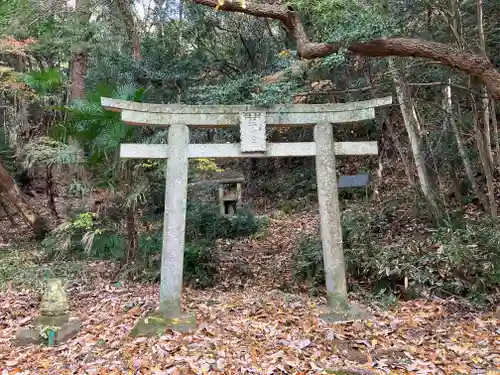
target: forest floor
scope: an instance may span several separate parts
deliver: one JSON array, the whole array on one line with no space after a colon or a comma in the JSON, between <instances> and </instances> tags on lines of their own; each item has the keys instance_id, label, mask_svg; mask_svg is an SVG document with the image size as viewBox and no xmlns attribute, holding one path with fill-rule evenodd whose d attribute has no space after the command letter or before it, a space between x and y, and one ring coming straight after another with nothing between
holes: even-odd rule
<instances>
[{"instance_id":1,"label":"forest floor","mask_svg":"<svg viewBox=\"0 0 500 375\"><path fill-rule=\"evenodd\" d=\"M183 307L197 314L198 328L194 333L184 334L169 332L154 338L131 338L129 332L139 318L154 310L159 300L158 284L130 283L116 280L116 266L105 261L41 264L32 245L7 246L0 250L0 277L8 284L1 290L0 309L0 374L9 374L310 374L328 373L345 374L500 374L500 325L494 312L476 310L463 301L430 299L401 301L387 308L380 308L366 300L358 301L373 313L374 319L333 325L319 321L319 307L325 303L324 297L311 297L305 288L293 281L291 258L300 231L314 231L318 226L316 214L302 213L271 219L268 236L258 239L246 239L225 244L227 256L222 261L220 280L216 287L201 290L186 288L183 294ZM14 345L13 338L17 329L29 324L32 317L38 314L39 295L37 285L45 270L62 267L70 280L68 288L72 314L81 320L83 327L77 337L58 347L35 346L19 347ZM20 273L9 271L15 263L19 265ZM353 301L359 300L356 295L350 295Z\"/></svg>"}]
</instances>

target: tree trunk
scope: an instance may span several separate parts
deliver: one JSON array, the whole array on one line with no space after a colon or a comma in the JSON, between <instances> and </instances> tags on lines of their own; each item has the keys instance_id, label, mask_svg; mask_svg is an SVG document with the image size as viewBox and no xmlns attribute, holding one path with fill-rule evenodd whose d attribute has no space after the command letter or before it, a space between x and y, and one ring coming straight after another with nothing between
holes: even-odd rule
<instances>
[{"instance_id":1,"label":"tree trunk","mask_svg":"<svg viewBox=\"0 0 500 375\"><path fill-rule=\"evenodd\" d=\"M496 166L497 170L500 170L500 142L498 128L498 123L496 115L496 102L492 98L491 102L491 106L492 124L494 135L495 148L496 162Z\"/></svg>"},{"instance_id":2,"label":"tree trunk","mask_svg":"<svg viewBox=\"0 0 500 375\"><path fill-rule=\"evenodd\" d=\"M485 148L486 156L491 166L494 166L493 155L491 147L490 124L490 111L489 106L490 102L488 94L486 88L483 86L481 90L483 113L483 134L485 142ZM482 53L485 58L487 58L486 50L486 46L483 23L483 0L477 0L477 22L479 37L479 45Z\"/></svg>"},{"instance_id":3,"label":"tree trunk","mask_svg":"<svg viewBox=\"0 0 500 375\"><path fill-rule=\"evenodd\" d=\"M46 194L48 198L48 206L56 219L56 220L60 218L59 217L56 206L55 201L54 181L52 171L52 167L48 166L46 168Z\"/></svg>"},{"instance_id":4,"label":"tree trunk","mask_svg":"<svg viewBox=\"0 0 500 375\"><path fill-rule=\"evenodd\" d=\"M70 71L71 86L70 87L70 99L75 100L83 98L85 94L85 78L88 66L88 58L87 47L82 44L73 46L74 51L72 57ZM75 5L75 15L79 24L82 29L87 27L91 17L90 6L90 0L76 0ZM87 34L81 42L85 42L91 37Z\"/></svg>"},{"instance_id":5,"label":"tree trunk","mask_svg":"<svg viewBox=\"0 0 500 375\"><path fill-rule=\"evenodd\" d=\"M411 164L404 152L404 150L398 136L395 131L390 119L386 119L386 124L389 134L399 154L401 159L409 182L412 187L415 186L415 180Z\"/></svg>"},{"instance_id":6,"label":"tree trunk","mask_svg":"<svg viewBox=\"0 0 500 375\"><path fill-rule=\"evenodd\" d=\"M136 24L134 17L133 9L133 5L127 1L123 0L113 0L112 3L118 10L123 20L128 41L132 49L133 55L135 61L141 61L142 59L140 37L139 33L139 29Z\"/></svg>"},{"instance_id":7,"label":"tree trunk","mask_svg":"<svg viewBox=\"0 0 500 375\"><path fill-rule=\"evenodd\" d=\"M437 220L442 216L437 202L436 195L432 186L427 168L425 163L425 159L422 147L420 134L418 132L418 127L414 111L412 100L409 95L406 85L400 74L396 69L393 59L389 59L389 65L395 86L398 99L404 122L409 138L421 189L430 207L433 217Z\"/></svg>"},{"instance_id":8,"label":"tree trunk","mask_svg":"<svg viewBox=\"0 0 500 375\"><path fill-rule=\"evenodd\" d=\"M31 227L38 238L43 238L47 231L46 223L31 206L25 198L16 184L5 168L2 161L0 159L0 191L10 204L14 206L21 215L24 221Z\"/></svg>"},{"instance_id":9,"label":"tree trunk","mask_svg":"<svg viewBox=\"0 0 500 375\"><path fill-rule=\"evenodd\" d=\"M459 129L456 122L452 112L452 97L451 86L447 85L444 89L444 94L445 98L444 103L445 110L448 116L448 120L452 128L458 147L466 173L469 183L475 196L481 200L481 195L477 186L472 167L472 164L469 157Z\"/></svg>"},{"instance_id":10,"label":"tree trunk","mask_svg":"<svg viewBox=\"0 0 500 375\"><path fill-rule=\"evenodd\" d=\"M138 236L136 228L135 210L132 206L127 209L127 252L125 261L127 265L131 262L135 262L138 252Z\"/></svg>"},{"instance_id":11,"label":"tree trunk","mask_svg":"<svg viewBox=\"0 0 500 375\"><path fill-rule=\"evenodd\" d=\"M75 100L83 98L85 95L85 78L87 70L87 63L88 57L86 53L75 53L72 58L71 65L71 77L70 96L71 100Z\"/></svg>"},{"instance_id":12,"label":"tree trunk","mask_svg":"<svg viewBox=\"0 0 500 375\"><path fill-rule=\"evenodd\" d=\"M16 226L16 223L14 218L10 213L6 203L5 204L4 200L6 201L5 197L0 192L0 207L4 212L13 227Z\"/></svg>"},{"instance_id":13,"label":"tree trunk","mask_svg":"<svg viewBox=\"0 0 500 375\"><path fill-rule=\"evenodd\" d=\"M470 95L471 105L473 113L473 123L475 134L476 141L481 162L486 180L490 212L492 218L497 218L497 206L494 187L493 178L493 167L490 161L488 154L486 142L484 135L481 130L479 122L479 116L474 98L472 95Z\"/></svg>"}]
</instances>

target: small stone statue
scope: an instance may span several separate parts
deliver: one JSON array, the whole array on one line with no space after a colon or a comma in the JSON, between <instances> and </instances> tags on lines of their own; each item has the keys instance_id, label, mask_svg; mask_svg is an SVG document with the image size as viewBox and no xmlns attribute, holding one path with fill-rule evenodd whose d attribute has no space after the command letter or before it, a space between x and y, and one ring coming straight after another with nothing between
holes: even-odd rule
<instances>
[{"instance_id":1,"label":"small stone statue","mask_svg":"<svg viewBox=\"0 0 500 375\"><path fill-rule=\"evenodd\" d=\"M69 307L66 294L64 290L64 286L62 280L58 279L48 279L47 282L47 286L43 295L40 310L41 315L48 316L58 316L65 315Z\"/></svg>"},{"instance_id":2,"label":"small stone statue","mask_svg":"<svg viewBox=\"0 0 500 375\"><path fill-rule=\"evenodd\" d=\"M16 340L19 345L39 344L48 341L48 345L56 345L77 335L81 325L79 319L74 319L70 320L68 312L69 306L63 283L61 279L48 279L46 287L42 299L40 307L40 315L34 318L33 323L34 327L22 328L16 333Z\"/></svg>"}]
</instances>

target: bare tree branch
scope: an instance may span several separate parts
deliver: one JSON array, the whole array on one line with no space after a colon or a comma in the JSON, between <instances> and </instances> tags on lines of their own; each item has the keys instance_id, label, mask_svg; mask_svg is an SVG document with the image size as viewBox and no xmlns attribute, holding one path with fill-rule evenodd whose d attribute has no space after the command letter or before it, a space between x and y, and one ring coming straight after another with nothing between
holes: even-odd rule
<instances>
[{"instance_id":1,"label":"bare tree branch","mask_svg":"<svg viewBox=\"0 0 500 375\"><path fill-rule=\"evenodd\" d=\"M493 98L500 100L500 74L487 57L462 51L452 45L411 38L381 38L362 43L351 43L347 45L311 42L297 13L291 6L286 6L245 1L244 3L234 0L226 0L222 6L218 0L190 0L194 3L217 9L221 11L242 13L258 17L274 19L280 21L293 36L296 42L298 55L305 59L321 58L336 52L343 46L351 53L362 56L375 57L383 57L392 56L425 58L438 61L447 66L478 78L487 88Z\"/></svg>"}]
</instances>

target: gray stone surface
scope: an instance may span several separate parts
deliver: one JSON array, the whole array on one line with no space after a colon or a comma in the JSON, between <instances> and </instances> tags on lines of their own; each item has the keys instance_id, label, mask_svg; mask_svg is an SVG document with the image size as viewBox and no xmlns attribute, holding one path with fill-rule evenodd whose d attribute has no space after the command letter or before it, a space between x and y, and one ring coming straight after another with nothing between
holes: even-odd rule
<instances>
[{"instance_id":1,"label":"gray stone surface","mask_svg":"<svg viewBox=\"0 0 500 375\"><path fill-rule=\"evenodd\" d=\"M47 343L48 339L40 334L39 326L35 326L34 328L22 328L17 331L15 341L17 345L24 346L33 344L37 345L38 344ZM74 319L57 327L55 331L55 345L59 345L64 342L76 337L81 328L81 324L79 320Z\"/></svg>"},{"instance_id":2,"label":"gray stone surface","mask_svg":"<svg viewBox=\"0 0 500 375\"><path fill-rule=\"evenodd\" d=\"M160 128L165 127L179 122L193 127L232 127L239 123L239 113L231 111L216 113L177 113L149 112L129 110L123 110L121 113L121 118L124 123L131 125L153 125ZM375 118L375 112L374 108L363 108L361 109L347 110L343 112L339 111L308 112L286 112L268 111L266 114L266 123L272 126L297 126L312 125L317 122L344 123L349 123L363 121Z\"/></svg>"},{"instance_id":3,"label":"gray stone surface","mask_svg":"<svg viewBox=\"0 0 500 375\"><path fill-rule=\"evenodd\" d=\"M290 142L288 143L267 143L265 152L246 153L242 152L239 144L190 144L188 147L188 158L260 158L275 157L298 156L316 156L316 144L313 142ZM136 158L165 159L170 157L170 149L168 145L162 144L122 144L120 148L120 156L123 158ZM363 142L341 142L335 143L335 155L378 155L378 149L377 142L367 141Z\"/></svg>"},{"instance_id":4,"label":"gray stone surface","mask_svg":"<svg viewBox=\"0 0 500 375\"><path fill-rule=\"evenodd\" d=\"M81 322L78 320L72 320L62 326L57 332L56 330L55 339L55 345L58 345L71 339L77 336L77 335L81 328Z\"/></svg>"},{"instance_id":5,"label":"gray stone surface","mask_svg":"<svg viewBox=\"0 0 500 375\"><path fill-rule=\"evenodd\" d=\"M369 173L359 173L361 174L353 175L348 175L340 176L339 180L338 181L338 188L340 189L344 188L365 187L369 185L371 177Z\"/></svg>"},{"instance_id":6,"label":"gray stone surface","mask_svg":"<svg viewBox=\"0 0 500 375\"><path fill-rule=\"evenodd\" d=\"M33 328L21 328L16 332L16 336L15 343L20 346L25 346L34 344L35 345L40 344L48 340L40 335L38 331Z\"/></svg>"},{"instance_id":7,"label":"gray stone surface","mask_svg":"<svg viewBox=\"0 0 500 375\"><path fill-rule=\"evenodd\" d=\"M240 125L241 147L242 152L266 152L266 112L240 112Z\"/></svg>"},{"instance_id":8,"label":"gray stone surface","mask_svg":"<svg viewBox=\"0 0 500 375\"><path fill-rule=\"evenodd\" d=\"M55 279L47 279L46 284L40 307L40 311L41 315L48 316L60 316L65 314L68 310L69 306L66 293L64 289L64 284L62 280L54 278Z\"/></svg>"},{"instance_id":9,"label":"gray stone surface","mask_svg":"<svg viewBox=\"0 0 500 375\"><path fill-rule=\"evenodd\" d=\"M69 321L69 317L68 313L63 315L55 316L47 316L41 315L34 318L34 323L35 325L44 326L56 326L60 327L61 326Z\"/></svg>"},{"instance_id":10,"label":"gray stone surface","mask_svg":"<svg viewBox=\"0 0 500 375\"><path fill-rule=\"evenodd\" d=\"M164 334L167 329L177 332L191 332L196 330L196 318L194 314L190 313L181 313L178 317L172 318L167 318L161 315L161 313L157 313L141 319L131 331L130 334L132 337L143 336L147 336L149 337Z\"/></svg>"},{"instance_id":11,"label":"gray stone surface","mask_svg":"<svg viewBox=\"0 0 500 375\"><path fill-rule=\"evenodd\" d=\"M345 265L342 244L342 236L338 195L333 134L332 124L320 123L314 127L314 138L317 146L316 165L317 184L322 244L328 303L332 311L347 311L348 305Z\"/></svg>"},{"instance_id":12,"label":"gray stone surface","mask_svg":"<svg viewBox=\"0 0 500 375\"><path fill-rule=\"evenodd\" d=\"M249 105L195 105L173 104L140 103L111 98L101 97L101 104L104 108L114 111L129 110L147 112L154 112L176 114L223 114L227 113L238 114L245 111L261 111L265 109L267 113L283 113L281 112L298 113L339 112L378 107L393 104L392 96L385 97L354 102L342 103L314 104L288 104L274 105L267 108Z\"/></svg>"},{"instance_id":13,"label":"gray stone surface","mask_svg":"<svg viewBox=\"0 0 500 375\"><path fill-rule=\"evenodd\" d=\"M370 320L374 317L366 310L362 309L358 304L350 304L347 309L339 310L332 310L329 306L325 307L319 317L324 322L330 324L345 322L361 320Z\"/></svg>"},{"instance_id":14,"label":"gray stone surface","mask_svg":"<svg viewBox=\"0 0 500 375\"><path fill-rule=\"evenodd\" d=\"M185 225L187 198L188 162L187 146L189 142L189 130L187 126L175 124L170 127L168 133L168 142L170 149L170 157L167 161L165 198L165 207L163 229L163 236L160 291L160 310L165 317L180 317L180 304L183 279L183 263L185 239Z\"/></svg>"}]
</instances>

